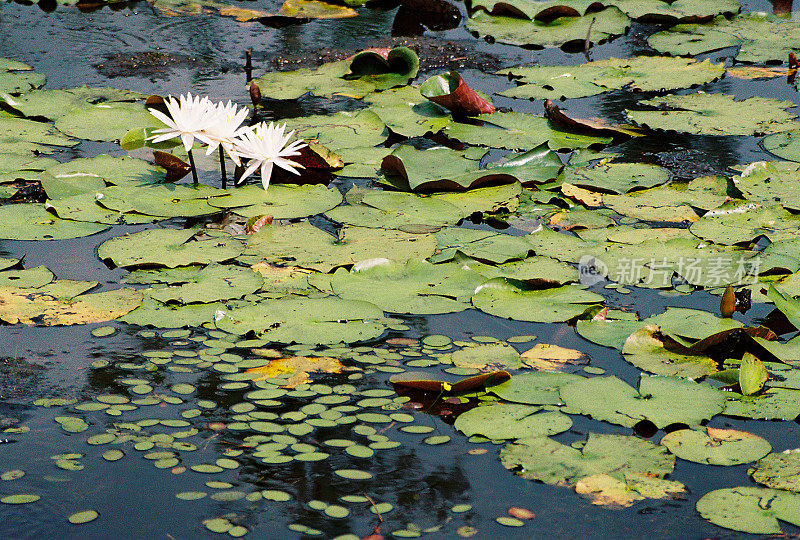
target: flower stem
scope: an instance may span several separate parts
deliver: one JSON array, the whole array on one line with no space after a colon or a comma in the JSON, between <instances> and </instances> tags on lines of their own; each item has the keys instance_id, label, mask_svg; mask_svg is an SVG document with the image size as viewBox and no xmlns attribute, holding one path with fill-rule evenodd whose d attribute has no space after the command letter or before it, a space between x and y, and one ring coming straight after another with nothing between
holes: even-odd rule
<instances>
[{"instance_id":1,"label":"flower stem","mask_svg":"<svg viewBox=\"0 0 800 540\"><path fill-rule=\"evenodd\" d=\"M191 148L188 152L188 155L192 171L193 177L193 182L195 185L198 184L198 177L194 160Z\"/></svg>"},{"instance_id":2,"label":"flower stem","mask_svg":"<svg viewBox=\"0 0 800 540\"><path fill-rule=\"evenodd\" d=\"M219 149L220 166L221 174L221 185L222 189L227 189L227 176L223 148L220 144Z\"/></svg>"}]
</instances>

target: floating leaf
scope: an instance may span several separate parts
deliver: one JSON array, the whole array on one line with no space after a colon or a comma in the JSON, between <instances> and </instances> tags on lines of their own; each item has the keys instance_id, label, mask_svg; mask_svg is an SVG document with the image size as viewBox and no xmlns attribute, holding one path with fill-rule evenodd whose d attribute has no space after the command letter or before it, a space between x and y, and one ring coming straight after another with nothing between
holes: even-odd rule
<instances>
[{"instance_id":1,"label":"floating leaf","mask_svg":"<svg viewBox=\"0 0 800 540\"><path fill-rule=\"evenodd\" d=\"M683 459L703 464L731 466L755 461L770 453L772 448L768 441L756 435L747 432L728 429L712 428L708 427L703 430L684 429L671 432L662 438L661 444L665 446L674 454Z\"/></svg>"},{"instance_id":2,"label":"floating leaf","mask_svg":"<svg viewBox=\"0 0 800 540\"><path fill-rule=\"evenodd\" d=\"M697 509L701 516L719 526L747 533L758 534L779 534L783 532L777 520L785 521L800 527L800 495L778 490L753 487L737 487L716 490L706 494L697 502Z\"/></svg>"},{"instance_id":3,"label":"floating leaf","mask_svg":"<svg viewBox=\"0 0 800 540\"><path fill-rule=\"evenodd\" d=\"M796 21L783 19L761 13L749 13L737 16L729 20L723 16L718 16L711 23L701 25L691 24L677 25L649 37L648 42L654 49L674 55L692 56L708 51L718 50L728 47L739 46L739 52L733 56L740 62L763 63L775 60L785 60L790 52L796 49L792 46L800 39L800 27Z\"/></svg>"},{"instance_id":4,"label":"floating leaf","mask_svg":"<svg viewBox=\"0 0 800 540\"><path fill-rule=\"evenodd\" d=\"M755 96L737 102L733 95L697 93L686 95L668 95L641 101L640 105L658 106L658 110L627 110L626 114L633 123L653 129L660 129L704 135L758 135L791 130L796 127L796 115L785 111L793 102Z\"/></svg>"},{"instance_id":5,"label":"floating leaf","mask_svg":"<svg viewBox=\"0 0 800 540\"><path fill-rule=\"evenodd\" d=\"M86 223L62 219L47 211L41 204L33 203L24 203L4 206L0 207L0 238L19 240L57 240L89 236L107 229L108 225L93 223Z\"/></svg>"},{"instance_id":6,"label":"floating leaf","mask_svg":"<svg viewBox=\"0 0 800 540\"><path fill-rule=\"evenodd\" d=\"M566 168L563 181L570 184L592 190L608 193L625 193L637 188L650 187L666 183L669 179L669 174L667 170L656 165L639 163L605 163L601 162L593 166Z\"/></svg>"},{"instance_id":7,"label":"floating leaf","mask_svg":"<svg viewBox=\"0 0 800 540\"><path fill-rule=\"evenodd\" d=\"M484 97L467 85L459 73L454 71L450 71L440 75L433 76L421 84L419 90L421 95L449 110L454 114L460 116L473 116L485 113L490 114L495 112L496 108Z\"/></svg>"},{"instance_id":8,"label":"floating leaf","mask_svg":"<svg viewBox=\"0 0 800 540\"><path fill-rule=\"evenodd\" d=\"M393 385L404 388L427 391L449 393L458 393L476 390L489 385L493 385L509 379L510 375L507 371L495 371L456 380L444 380L422 372L413 372L409 371L390 376L390 381Z\"/></svg>"},{"instance_id":9,"label":"floating leaf","mask_svg":"<svg viewBox=\"0 0 800 540\"><path fill-rule=\"evenodd\" d=\"M172 270L137 270L123 280L129 283L168 283L169 287L146 289L146 294L162 303L177 302L184 304L200 302L206 303L238 298L257 291L263 283L261 276L250 268L228 265L211 264L206 267L185 267Z\"/></svg>"},{"instance_id":10,"label":"floating leaf","mask_svg":"<svg viewBox=\"0 0 800 540\"><path fill-rule=\"evenodd\" d=\"M749 353L744 353L739 371L739 384L742 394L747 396L758 393L763 388L769 377L769 374L765 365L757 358Z\"/></svg>"},{"instance_id":11,"label":"floating leaf","mask_svg":"<svg viewBox=\"0 0 800 540\"><path fill-rule=\"evenodd\" d=\"M189 241L197 234L197 230L189 229L180 230L174 229L152 229L120 237L111 238L99 246L98 254L101 259L111 260L116 266L127 267L152 265L172 268L194 264L205 264L233 259L243 251L242 243L231 237L222 236L203 240Z\"/></svg>"},{"instance_id":12,"label":"floating leaf","mask_svg":"<svg viewBox=\"0 0 800 540\"><path fill-rule=\"evenodd\" d=\"M248 238L247 247L240 260L251 264L262 260L273 264L291 262L293 266L309 268L323 272L327 272L339 266L351 265L363 260L379 258L388 258L399 261L404 261L415 258L424 259L433 254L435 247L435 237L427 234L414 234L361 227L346 227L341 230L339 239L307 222L301 222L284 226L273 225L264 227Z\"/></svg>"},{"instance_id":13,"label":"floating leaf","mask_svg":"<svg viewBox=\"0 0 800 540\"><path fill-rule=\"evenodd\" d=\"M589 34L590 42L599 43L626 32L631 20L616 7L610 7L601 11L578 17L570 16L557 18L548 22L533 21L514 17L492 16L483 11L476 12L466 23L466 28L471 31L494 37L497 42L515 45L531 45L539 47L583 45Z\"/></svg>"},{"instance_id":14,"label":"floating leaf","mask_svg":"<svg viewBox=\"0 0 800 540\"><path fill-rule=\"evenodd\" d=\"M139 306L142 300L141 292L125 288L91 294L80 294L85 288L79 285L78 289L66 294L58 288L66 282L56 281L48 285L35 289L25 289L13 287L0 287L0 319L11 324L22 323L30 325L69 325L105 322L119 318ZM89 288L95 286L97 282L87 282Z\"/></svg>"},{"instance_id":15,"label":"floating leaf","mask_svg":"<svg viewBox=\"0 0 800 540\"><path fill-rule=\"evenodd\" d=\"M305 217L325 212L339 205L342 201L342 196L338 189L317 185L292 185L270 184L270 189L265 191L261 186L245 186L237 189L228 196L211 198L208 202L212 206L225 209L230 208L237 214L246 217L251 217L266 214L271 215L275 219L291 219Z\"/></svg>"},{"instance_id":16,"label":"floating leaf","mask_svg":"<svg viewBox=\"0 0 800 540\"><path fill-rule=\"evenodd\" d=\"M723 410L725 399L725 395L705 384L700 384L673 377L652 376L642 375L638 391L623 381L613 376L589 378L574 382L560 389L561 396L569 407L595 419L630 427L642 420L651 420L659 429L674 423L684 423L690 425L698 425L702 420L707 420Z\"/></svg>"},{"instance_id":17,"label":"floating leaf","mask_svg":"<svg viewBox=\"0 0 800 540\"><path fill-rule=\"evenodd\" d=\"M272 360L266 366L245 370L254 376L253 380L258 380L272 378L284 374L292 374L281 387L294 388L311 380L310 373L339 373L344 369L344 365L337 359L329 357L316 357L294 356L295 357Z\"/></svg>"},{"instance_id":18,"label":"floating leaf","mask_svg":"<svg viewBox=\"0 0 800 540\"><path fill-rule=\"evenodd\" d=\"M584 378L578 375L556 372L535 372L514 375L507 381L492 386L486 390L505 400L534 405L560 405L562 400L559 393L560 388Z\"/></svg>"},{"instance_id":19,"label":"floating leaf","mask_svg":"<svg viewBox=\"0 0 800 540\"><path fill-rule=\"evenodd\" d=\"M573 425L569 417L558 412L539 412L542 408L528 405L498 403L480 406L472 409L459 415L455 422L454 427L468 436L479 435L495 440L551 435L566 431Z\"/></svg>"},{"instance_id":20,"label":"floating leaf","mask_svg":"<svg viewBox=\"0 0 800 540\"><path fill-rule=\"evenodd\" d=\"M545 371L564 371L567 366L580 365L588 363L589 359L588 355L578 350L570 349L550 344L537 344L520 355L524 364L535 369Z\"/></svg>"},{"instance_id":21,"label":"floating leaf","mask_svg":"<svg viewBox=\"0 0 800 540\"><path fill-rule=\"evenodd\" d=\"M796 492L800 492L800 450L796 449L777 453L771 453L763 457L747 472L757 482L771 488Z\"/></svg>"},{"instance_id":22,"label":"floating leaf","mask_svg":"<svg viewBox=\"0 0 800 540\"><path fill-rule=\"evenodd\" d=\"M541 290L526 290L502 278L497 278L484 283L472 298L473 305L480 310L493 315L518 320L537 322L563 322L580 316L599 303L604 301L603 296L569 285L561 287Z\"/></svg>"}]
</instances>

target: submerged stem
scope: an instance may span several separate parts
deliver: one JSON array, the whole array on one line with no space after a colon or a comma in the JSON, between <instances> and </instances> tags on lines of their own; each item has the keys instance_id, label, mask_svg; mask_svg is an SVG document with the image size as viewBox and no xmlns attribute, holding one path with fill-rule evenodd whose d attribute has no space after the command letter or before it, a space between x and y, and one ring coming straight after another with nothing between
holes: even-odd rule
<instances>
[{"instance_id":1,"label":"submerged stem","mask_svg":"<svg viewBox=\"0 0 800 540\"><path fill-rule=\"evenodd\" d=\"M225 162L224 154L222 144L219 147L219 153L221 176L221 185L222 189L227 189L227 176Z\"/></svg>"},{"instance_id":2,"label":"submerged stem","mask_svg":"<svg viewBox=\"0 0 800 540\"><path fill-rule=\"evenodd\" d=\"M188 149L188 155L192 171L193 177L193 182L194 184L198 184L198 177L194 160L191 148L189 151Z\"/></svg>"}]
</instances>

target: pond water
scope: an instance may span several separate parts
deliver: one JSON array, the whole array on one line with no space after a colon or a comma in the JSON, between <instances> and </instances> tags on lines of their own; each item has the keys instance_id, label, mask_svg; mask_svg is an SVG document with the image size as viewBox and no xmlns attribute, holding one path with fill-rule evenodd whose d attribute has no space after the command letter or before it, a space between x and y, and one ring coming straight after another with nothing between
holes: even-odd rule
<instances>
[{"instance_id":1,"label":"pond water","mask_svg":"<svg viewBox=\"0 0 800 540\"><path fill-rule=\"evenodd\" d=\"M252 349L273 346L198 325L182 330L145 327L116 321L68 326L0 325L0 430L0 473L25 471L0 480L0 497L23 493L42 497L28 504L0 504L0 536L10 538L191 538L247 535L254 538L403 536L502 538L574 537L739 537L744 533L718 527L697 514L697 500L716 489L755 484L746 473L751 465L711 466L678 459L668 479L687 485L687 492L674 499L649 498L619 510L596 505L573 489L524 479L505 468L499 458L503 444L469 442L442 408L458 413L460 405L434 393L411 396L422 408L412 409L396 395L388 379L411 359L433 358L454 348L425 345L428 336L446 336L460 345L501 340L521 352L540 342L578 350L589 356L592 366L636 385L642 371L624 360L621 351L583 339L572 324L523 322L472 310L423 316L386 313L395 319L381 337L350 345L349 353L318 347L314 354L339 354L351 371L313 375L313 386L290 390L239 383L224 366L258 357ZM398 7L357 7L358 17L273 27L257 22L241 23L214 13L171 17L144 1L86 7L45 3L0 3L0 57L23 61L47 77L46 89L108 86L157 95L192 93L249 106L245 58L251 49L254 78L273 70L309 67L368 47L407 44L418 49L422 67L416 81L456 68L470 86L491 95L496 106L542 116L543 101L519 100L493 94L514 84L491 73L504 67L535 64L582 64L587 56L554 48L531 50L477 38L465 28L466 6L456 3L463 19L456 27L413 37L390 37ZM625 161L659 164L684 181L711 174L731 174L729 166L776 158L760 147L761 137L725 137L657 132L610 147ZM151 225L120 225L84 238L50 241L0 240L0 256L24 259L24 268L48 267L58 279L99 281L93 292L117 290L130 270L111 267L98 258L98 247L111 238L159 227L180 229L207 221L176 218ZM650 288L608 289L603 282L589 288L604 297L606 305L647 318L673 306L718 313L720 296L697 287L691 294L663 295ZM766 421L716 415L707 426L745 431L767 439L776 451L797 447L800 427L794 420ZM624 112L641 98L625 89L567 101L560 105L569 115L624 122ZM797 114L798 91L783 78L750 81L729 76L702 87L707 92L791 100L790 112ZM627 34L589 49L592 61L651 53L645 39L660 27L635 22ZM352 99L270 102L262 117L268 120L357 109ZM572 428L552 438L567 445L594 433L634 435L634 429L571 414ZM61 162L102 154L127 155L118 143L85 141L53 155ZM775 308L771 303L754 303L752 309L734 317L747 325L761 325ZM514 506L536 514L514 526L502 523ZM732 64L731 47L697 56ZM279 3L235 2L238 7L276 12ZM68 517L91 509L100 517L84 524L69 523ZM773 10L769 1L744 2L742 12ZM206 161L201 182L219 187L219 178ZM492 224L464 221L460 227L492 231ZM295 344L283 353L311 354L314 348ZM261 404L245 394L260 388L268 390ZM367 397L378 401L336 411L336 405L357 403ZM344 414L362 415L354 424L334 422ZM800 535L800 527L782 522L783 533ZM344 191L355 181L342 177L333 182ZM366 479L347 478L347 470L364 471ZM293 447L294 460L272 450ZM303 424L303 418L316 416L319 426ZM273 444L254 456L254 445ZM419 425L419 434L399 429ZM645 439L658 443L664 431Z\"/></svg>"}]
</instances>

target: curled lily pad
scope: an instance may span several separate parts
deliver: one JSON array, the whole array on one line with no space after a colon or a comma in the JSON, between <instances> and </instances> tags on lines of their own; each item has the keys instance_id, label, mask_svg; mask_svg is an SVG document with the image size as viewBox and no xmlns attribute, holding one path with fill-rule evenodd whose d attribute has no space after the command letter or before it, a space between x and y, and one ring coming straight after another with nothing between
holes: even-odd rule
<instances>
[{"instance_id":1,"label":"curled lily pad","mask_svg":"<svg viewBox=\"0 0 800 540\"><path fill-rule=\"evenodd\" d=\"M448 393L457 393L471 391L508 380L511 375L505 371L495 371L460 379L442 379L438 377L433 377L426 373L409 371L390 376L390 382L397 387L428 391Z\"/></svg>"},{"instance_id":2,"label":"curled lily pad","mask_svg":"<svg viewBox=\"0 0 800 540\"><path fill-rule=\"evenodd\" d=\"M392 49L386 48L369 49L359 52L350 59L350 71L344 78L367 80L375 85L376 90L383 90L398 86L406 85L416 76L419 69L419 58L415 52L407 47L397 47Z\"/></svg>"},{"instance_id":3,"label":"curled lily pad","mask_svg":"<svg viewBox=\"0 0 800 540\"><path fill-rule=\"evenodd\" d=\"M709 427L702 430L684 429L671 432L662 438L661 444L665 446L674 454L683 459L699 463L714 465L735 465L752 462L761 458L770 453L772 448L768 441L756 435L742 431Z\"/></svg>"},{"instance_id":4,"label":"curled lily pad","mask_svg":"<svg viewBox=\"0 0 800 540\"><path fill-rule=\"evenodd\" d=\"M425 97L449 110L455 115L470 116L486 113L494 113L496 109L493 104L470 87L466 83L458 72L452 71L443 74L434 76L428 79L420 85L420 93Z\"/></svg>"}]
</instances>

